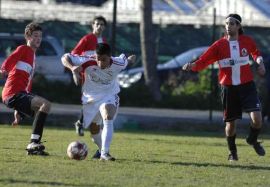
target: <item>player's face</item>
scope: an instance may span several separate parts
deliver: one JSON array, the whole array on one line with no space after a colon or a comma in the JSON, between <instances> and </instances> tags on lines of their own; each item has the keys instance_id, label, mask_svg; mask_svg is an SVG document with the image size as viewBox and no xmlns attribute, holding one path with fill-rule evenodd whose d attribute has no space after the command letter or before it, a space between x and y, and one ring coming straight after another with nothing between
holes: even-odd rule
<instances>
[{"instance_id":1,"label":"player's face","mask_svg":"<svg viewBox=\"0 0 270 187\"><path fill-rule=\"evenodd\" d=\"M29 36L25 39L27 39L27 45L28 45L35 50L36 49L40 46L42 39L42 31L34 31L31 36Z\"/></svg>"},{"instance_id":2,"label":"player's face","mask_svg":"<svg viewBox=\"0 0 270 187\"><path fill-rule=\"evenodd\" d=\"M97 53L96 58L98 66L102 69L108 68L110 65L110 63L111 57L107 55L98 55Z\"/></svg>"},{"instance_id":3,"label":"player's face","mask_svg":"<svg viewBox=\"0 0 270 187\"><path fill-rule=\"evenodd\" d=\"M227 35L232 36L234 36L238 34L238 30L240 29L240 24L237 24L235 19L231 18L227 18L225 22L225 27Z\"/></svg>"},{"instance_id":4,"label":"player's face","mask_svg":"<svg viewBox=\"0 0 270 187\"><path fill-rule=\"evenodd\" d=\"M93 29L93 33L97 35L101 35L105 28L105 23L101 20L95 20L93 24L92 25Z\"/></svg>"}]
</instances>

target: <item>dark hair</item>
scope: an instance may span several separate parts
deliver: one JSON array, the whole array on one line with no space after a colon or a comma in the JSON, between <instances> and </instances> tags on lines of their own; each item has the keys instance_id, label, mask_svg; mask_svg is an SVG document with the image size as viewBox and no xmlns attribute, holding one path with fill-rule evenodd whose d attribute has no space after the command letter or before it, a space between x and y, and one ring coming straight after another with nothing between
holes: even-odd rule
<instances>
[{"instance_id":1,"label":"dark hair","mask_svg":"<svg viewBox=\"0 0 270 187\"><path fill-rule=\"evenodd\" d=\"M236 14L228 14L230 15L226 16L226 19L231 17L232 18L234 19L237 25L240 25L240 27L238 31L239 35L243 34L244 33L243 29L241 25L242 19L240 15Z\"/></svg>"},{"instance_id":2,"label":"dark hair","mask_svg":"<svg viewBox=\"0 0 270 187\"><path fill-rule=\"evenodd\" d=\"M24 32L25 37L27 37L31 36L34 31L42 31L42 28L41 27L38 23L32 22L28 24L25 28L25 34Z\"/></svg>"},{"instance_id":3,"label":"dark hair","mask_svg":"<svg viewBox=\"0 0 270 187\"><path fill-rule=\"evenodd\" d=\"M96 46L96 54L99 55L106 55L111 56L111 48L109 44L103 43L98 43Z\"/></svg>"},{"instance_id":4,"label":"dark hair","mask_svg":"<svg viewBox=\"0 0 270 187\"><path fill-rule=\"evenodd\" d=\"M107 25L107 23L106 19L102 16L96 16L95 18L94 16L93 23L97 20L102 21L103 21L105 26Z\"/></svg>"}]
</instances>

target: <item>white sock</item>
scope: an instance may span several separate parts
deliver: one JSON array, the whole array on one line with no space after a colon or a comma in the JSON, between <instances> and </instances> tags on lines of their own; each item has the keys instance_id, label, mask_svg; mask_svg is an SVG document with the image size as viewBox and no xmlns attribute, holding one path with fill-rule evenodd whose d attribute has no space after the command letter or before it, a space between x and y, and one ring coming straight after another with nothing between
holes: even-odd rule
<instances>
[{"instance_id":1,"label":"white sock","mask_svg":"<svg viewBox=\"0 0 270 187\"><path fill-rule=\"evenodd\" d=\"M98 146L99 150L100 151L101 151L102 141L101 136L102 130L100 129L98 134L91 134L92 141Z\"/></svg>"},{"instance_id":2,"label":"white sock","mask_svg":"<svg viewBox=\"0 0 270 187\"><path fill-rule=\"evenodd\" d=\"M109 152L110 145L112 140L113 134L113 120L103 120L103 128L101 137L102 139L102 145L101 154L104 154Z\"/></svg>"}]
</instances>

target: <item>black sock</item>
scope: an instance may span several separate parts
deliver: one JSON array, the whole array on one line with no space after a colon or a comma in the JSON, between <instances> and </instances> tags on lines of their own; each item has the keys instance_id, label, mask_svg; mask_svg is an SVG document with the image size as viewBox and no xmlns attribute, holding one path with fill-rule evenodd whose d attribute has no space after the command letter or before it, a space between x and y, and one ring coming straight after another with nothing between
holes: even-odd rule
<instances>
[{"instance_id":1,"label":"black sock","mask_svg":"<svg viewBox=\"0 0 270 187\"><path fill-rule=\"evenodd\" d=\"M235 143L236 135L236 134L232 136L228 136L226 137L229 150L232 154L236 154L237 152L237 148Z\"/></svg>"},{"instance_id":2,"label":"black sock","mask_svg":"<svg viewBox=\"0 0 270 187\"><path fill-rule=\"evenodd\" d=\"M257 143L258 136L260 132L261 128L257 129L251 126L250 125L250 130L249 134L247 138L247 142L251 144L255 143L256 141Z\"/></svg>"},{"instance_id":3,"label":"black sock","mask_svg":"<svg viewBox=\"0 0 270 187\"><path fill-rule=\"evenodd\" d=\"M82 109L79 117L79 120L82 125L83 123L83 111Z\"/></svg>"},{"instance_id":4,"label":"black sock","mask_svg":"<svg viewBox=\"0 0 270 187\"><path fill-rule=\"evenodd\" d=\"M34 118L32 133L31 142L36 142L36 143L40 142L40 141L42 137L44 124L47 116L48 114L44 112L38 111L35 116L35 120ZM37 139L33 137L36 137L32 135L37 135L40 137Z\"/></svg>"}]
</instances>

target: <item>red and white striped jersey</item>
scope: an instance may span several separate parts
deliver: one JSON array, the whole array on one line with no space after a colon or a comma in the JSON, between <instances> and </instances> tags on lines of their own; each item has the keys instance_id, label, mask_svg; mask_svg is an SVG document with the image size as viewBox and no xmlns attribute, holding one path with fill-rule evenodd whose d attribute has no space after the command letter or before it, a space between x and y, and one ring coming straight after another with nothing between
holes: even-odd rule
<instances>
[{"instance_id":1,"label":"red and white striped jersey","mask_svg":"<svg viewBox=\"0 0 270 187\"><path fill-rule=\"evenodd\" d=\"M35 53L29 46L23 45L17 47L15 51L4 61L1 67L1 70L8 72L8 76L4 87L2 93L2 99L3 101L14 95L19 92L23 91L30 92L32 87L32 79L34 74L35 64Z\"/></svg>"},{"instance_id":2,"label":"red and white striped jersey","mask_svg":"<svg viewBox=\"0 0 270 187\"><path fill-rule=\"evenodd\" d=\"M209 48L195 63L196 65L191 69L194 71L199 71L205 68L209 65L215 63L213 62L218 62L219 66L219 80L220 84L225 85L238 85L243 84L249 82L253 80L253 75L250 67L249 60L249 56L250 54L255 61L259 56L261 59L260 53L256 46L255 42L248 36L244 35L240 35L237 41L228 41L225 37L217 41L212 45Z\"/></svg>"},{"instance_id":3,"label":"red and white striped jersey","mask_svg":"<svg viewBox=\"0 0 270 187\"><path fill-rule=\"evenodd\" d=\"M88 103L92 101L96 101L108 96L109 95L114 95L120 92L119 84L117 78L118 73L124 69L125 69L128 63L126 56L122 54L118 57L111 57L111 64L109 68L101 69L97 64L95 56L80 56L76 55L68 54L73 64L77 66L81 66L83 68L84 76L84 81L82 87L82 103L84 104Z\"/></svg>"},{"instance_id":4,"label":"red and white striped jersey","mask_svg":"<svg viewBox=\"0 0 270 187\"><path fill-rule=\"evenodd\" d=\"M84 55L91 55L95 54L96 49L96 45L99 43L106 43L106 41L104 37L97 37L92 33L85 35L78 43L74 49L73 49L71 53L73 54Z\"/></svg>"}]
</instances>

